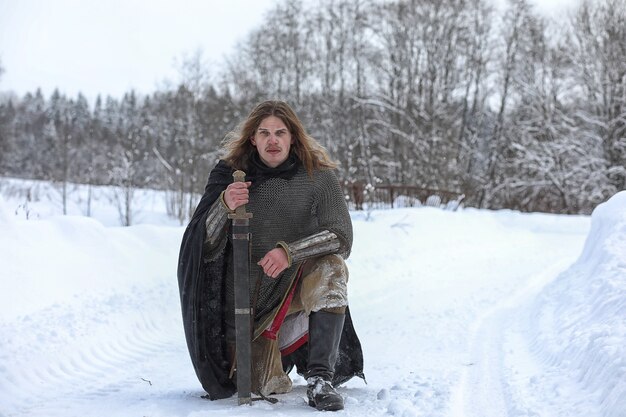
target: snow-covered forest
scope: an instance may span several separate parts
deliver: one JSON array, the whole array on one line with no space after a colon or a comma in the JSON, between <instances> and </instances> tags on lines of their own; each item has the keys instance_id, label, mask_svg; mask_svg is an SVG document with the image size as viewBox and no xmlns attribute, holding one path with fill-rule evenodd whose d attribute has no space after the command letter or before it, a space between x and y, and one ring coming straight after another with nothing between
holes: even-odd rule
<instances>
[{"instance_id":1,"label":"snow-covered forest","mask_svg":"<svg viewBox=\"0 0 626 417\"><path fill-rule=\"evenodd\" d=\"M58 182L66 202L69 182L118 186L125 190L120 198L128 208L126 223L131 224L135 190L145 186L171 191L170 214L184 220L195 206L195 193L201 192L208 171L218 157L220 141L243 119L254 103L269 97L285 99L293 105L314 137L321 141L341 164L340 177L347 183L361 183L367 191L384 184L401 184L452 192L465 196L464 204L471 207L586 214L626 185L626 0L584 1L573 14L551 21L534 10L528 0L512 0L503 8L495 8L490 0L356 0L323 0L315 2L280 0L268 14L273 28L255 27L221 65L209 65L201 52L187 56L180 65L180 80L145 97L130 91L122 97L101 96L91 103L83 96L68 97L56 90L49 98L37 90L20 97L4 92L0 101L0 175ZM0 92L11 88L0 81Z\"/></svg>"}]
</instances>

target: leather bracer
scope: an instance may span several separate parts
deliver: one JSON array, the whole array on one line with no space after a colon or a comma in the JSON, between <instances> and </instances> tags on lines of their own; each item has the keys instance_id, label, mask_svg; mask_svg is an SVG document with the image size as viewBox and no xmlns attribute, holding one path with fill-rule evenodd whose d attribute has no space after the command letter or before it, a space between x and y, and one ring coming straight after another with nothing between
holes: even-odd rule
<instances>
[{"instance_id":1,"label":"leather bracer","mask_svg":"<svg viewBox=\"0 0 626 417\"><path fill-rule=\"evenodd\" d=\"M327 230L322 231L314 234L290 243L286 243L281 241L276 245L282 247L286 252L288 257L289 265L290 266L294 263L310 258L337 252L341 246L341 244L336 234Z\"/></svg>"}]
</instances>

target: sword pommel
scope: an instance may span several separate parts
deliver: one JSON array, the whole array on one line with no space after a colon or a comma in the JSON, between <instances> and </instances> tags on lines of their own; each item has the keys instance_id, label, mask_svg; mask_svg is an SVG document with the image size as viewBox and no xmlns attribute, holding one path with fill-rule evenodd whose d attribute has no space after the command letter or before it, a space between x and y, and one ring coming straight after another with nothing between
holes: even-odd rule
<instances>
[{"instance_id":1,"label":"sword pommel","mask_svg":"<svg viewBox=\"0 0 626 417\"><path fill-rule=\"evenodd\" d=\"M244 182L245 180L245 172L241 170L237 170L232 174L235 182Z\"/></svg>"},{"instance_id":2,"label":"sword pommel","mask_svg":"<svg viewBox=\"0 0 626 417\"><path fill-rule=\"evenodd\" d=\"M249 219L253 217L251 212L247 214L245 204L236 208L234 213L229 214L227 218L235 220L238 219ZM245 182L245 172L240 170L236 170L233 175L234 182Z\"/></svg>"}]
</instances>

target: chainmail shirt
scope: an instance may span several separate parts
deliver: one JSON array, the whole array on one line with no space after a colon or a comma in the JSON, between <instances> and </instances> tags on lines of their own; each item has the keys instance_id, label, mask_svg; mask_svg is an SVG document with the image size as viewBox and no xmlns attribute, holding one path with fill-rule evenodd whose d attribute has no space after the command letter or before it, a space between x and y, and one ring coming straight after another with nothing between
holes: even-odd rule
<instances>
[{"instance_id":1,"label":"chainmail shirt","mask_svg":"<svg viewBox=\"0 0 626 417\"><path fill-rule=\"evenodd\" d=\"M276 247L278 241L283 241L289 243L325 230L332 232L336 235L340 243L337 252L345 258L349 256L352 243L352 225L340 185L333 171L329 170L314 171L313 176L309 176L302 165L291 179L271 178L257 187L251 186L247 211L253 213L253 217L250 221L251 241L250 278L251 302L255 309L255 336L259 334L272 318L276 309L282 302L293 282L300 263L295 263L275 279L264 274L263 270L257 263L265 254ZM233 255L231 250L227 255L227 269L225 311L227 338L234 339L234 286Z\"/></svg>"}]
</instances>

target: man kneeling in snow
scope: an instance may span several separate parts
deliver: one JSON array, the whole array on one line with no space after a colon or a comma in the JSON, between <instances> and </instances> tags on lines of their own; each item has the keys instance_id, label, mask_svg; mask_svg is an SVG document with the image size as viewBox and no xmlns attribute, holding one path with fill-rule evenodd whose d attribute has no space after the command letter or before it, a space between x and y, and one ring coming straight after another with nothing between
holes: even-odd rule
<instances>
[{"instance_id":1,"label":"man kneeling in snow","mask_svg":"<svg viewBox=\"0 0 626 417\"><path fill-rule=\"evenodd\" d=\"M287 374L294 367L306 378L309 404L319 410L343 410L343 399L334 388L356 375L363 377L363 361L361 348L350 318L347 296L348 271L344 260L350 253L352 242L352 224L339 183L332 169L336 167L322 146L307 134L300 120L286 102L266 101L256 106L237 132L231 133L225 143L225 155L211 172L204 194L184 234L179 261L178 276L186 338L196 374L211 399L227 398L237 392L233 380L235 333L233 252L227 215L245 203L254 216L250 224L252 238L250 276L254 324L252 352L252 391L264 395L285 393L291 390L291 381ZM232 182L233 170L244 170L247 175L247 182Z\"/></svg>"}]
</instances>

